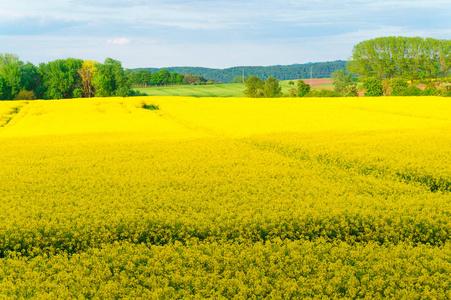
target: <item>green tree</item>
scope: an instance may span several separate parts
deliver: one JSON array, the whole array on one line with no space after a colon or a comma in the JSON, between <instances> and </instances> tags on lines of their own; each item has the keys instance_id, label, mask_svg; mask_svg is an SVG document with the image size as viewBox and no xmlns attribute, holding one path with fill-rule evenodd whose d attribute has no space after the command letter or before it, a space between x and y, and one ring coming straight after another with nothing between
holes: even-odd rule
<instances>
[{"instance_id":1,"label":"green tree","mask_svg":"<svg viewBox=\"0 0 451 300\"><path fill-rule=\"evenodd\" d=\"M236 75L231 83L243 83L249 78L247 77L242 75L238 75L237 77Z\"/></svg>"},{"instance_id":2,"label":"green tree","mask_svg":"<svg viewBox=\"0 0 451 300\"><path fill-rule=\"evenodd\" d=\"M8 62L3 64L0 70L0 77L2 77L6 82L7 86L9 86L11 93L11 99L15 98L15 97L22 89L21 82L22 84L22 69L21 67L22 63L20 62Z\"/></svg>"},{"instance_id":3,"label":"green tree","mask_svg":"<svg viewBox=\"0 0 451 300\"><path fill-rule=\"evenodd\" d=\"M331 78L334 86L334 91L337 92L341 93L349 86L356 85L355 81L354 80L350 74L348 74L343 70L336 70L331 74Z\"/></svg>"},{"instance_id":4,"label":"green tree","mask_svg":"<svg viewBox=\"0 0 451 300\"><path fill-rule=\"evenodd\" d=\"M13 99L11 89L7 82L4 78L0 77L0 100L9 100Z\"/></svg>"},{"instance_id":5,"label":"green tree","mask_svg":"<svg viewBox=\"0 0 451 300\"><path fill-rule=\"evenodd\" d=\"M405 79L400 77L395 77L389 80L389 89L390 95L394 96L399 95L405 90L407 89L409 85Z\"/></svg>"},{"instance_id":6,"label":"green tree","mask_svg":"<svg viewBox=\"0 0 451 300\"><path fill-rule=\"evenodd\" d=\"M274 77L270 76L271 77L268 77L265 83L263 93L264 93L264 97L269 98L279 97L282 95L281 88L278 82Z\"/></svg>"},{"instance_id":7,"label":"green tree","mask_svg":"<svg viewBox=\"0 0 451 300\"><path fill-rule=\"evenodd\" d=\"M81 68L77 70L81 80L81 87L82 95L87 98L92 98L95 94L95 88L93 84L93 80L96 73L97 73L97 69L96 66L97 62L95 61L85 60L82 64ZM78 98L80 94L75 94L75 90L74 92L74 97Z\"/></svg>"},{"instance_id":8,"label":"green tree","mask_svg":"<svg viewBox=\"0 0 451 300\"><path fill-rule=\"evenodd\" d=\"M37 98L43 98L45 90L44 91L43 80L42 76L40 73L38 68L33 64L28 62L27 64L22 65L22 78L21 82L22 90L27 91L32 91Z\"/></svg>"},{"instance_id":9,"label":"green tree","mask_svg":"<svg viewBox=\"0 0 451 300\"><path fill-rule=\"evenodd\" d=\"M109 96L127 96L130 90L131 85L125 72L122 66L120 61L115 60L111 58L107 58L103 64L96 64L97 72L93 79L93 83L97 90L95 95L104 97Z\"/></svg>"},{"instance_id":10,"label":"green tree","mask_svg":"<svg viewBox=\"0 0 451 300\"><path fill-rule=\"evenodd\" d=\"M289 96L292 97L297 97L298 94L297 89L293 88L290 88L288 91Z\"/></svg>"},{"instance_id":11,"label":"green tree","mask_svg":"<svg viewBox=\"0 0 451 300\"><path fill-rule=\"evenodd\" d=\"M426 79L431 81L435 78L443 78L449 75L451 68L451 40L440 40L428 38L424 39L419 37L382 37L361 42L354 46L351 59L348 63L347 68L350 73L366 77L377 77L381 79L397 77L404 77L410 80L422 80Z\"/></svg>"},{"instance_id":12,"label":"green tree","mask_svg":"<svg viewBox=\"0 0 451 300\"><path fill-rule=\"evenodd\" d=\"M367 97L373 97L382 96L383 94L383 88L382 81L380 78L374 77L368 77L363 80L363 84L362 84L365 91L364 94Z\"/></svg>"},{"instance_id":13,"label":"green tree","mask_svg":"<svg viewBox=\"0 0 451 300\"><path fill-rule=\"evenodd\" d=\"M297 92L299 97L303 97L307 95L310 91L311 90L311 86L303 81L304 80L298 80L297 85Z\"/></svg>"},{"instance_id":14,"label":"green tree","mask_svg":"<svg viewBox=\"0 0 451 300\"><path fill-rule=\"evenodd\" d=\"M0 54L0 78L4 79L3 84L2 82L3 97L9 97L5 100L12 100L22 89L21 82L22 84L22 67L23 63L20 61L18 56L14 54Z\"/></svg>"},{"instance_id":15,"label":"green tree","mask_svg":"<svg viewBox=\"0 0 451 300\"><path fill-rule=\"evenodd\" d=\"M82 66L83 60L79 59L69 58L67 59L62 59L53 61L46 64L42 64L39 66L39 70L42 75L44 83L43 83L46 89L45 96L46 99L54 99L73 98L73 91L80 86L80 78L78 71Z\"/></svg>"},{"instance_id":16,"label":"green tree","mask_svg":"<svg viewBox=\"0 0 451 300\"><path fill-rule=\"evenodd\" d=\"M171 76L170 72L166 69L163 69L158 71L159 81L159 85L166 85L170 84L170 80Z\"/></svg>"},{"instance_id":17,"label":"green tree","mask_svg":"<svg viewBox=\"0 0 451 300\"><path fill-rule=\"evenodd\" d=\"M22 91L18 93L14 99L15 100L35 100L36 98L35 93L32 91Z\"/></svg>"},{"instance_id":18,"label":"green tree","mask_svg":"<svg viewBox=\"0 0 451 300\"><path fill-rule=\"evenodd\" d=\"M358 97L359 95L358 90L356 85L348 85L342 90L340 94L345 97Z\"/></svg>"},{"instance_id":19,"label":"green tree","mask_svg":"<svg viewBox=\"0 0 451 300\"><path fill-rule=\"evenodd\" d=\"M245 87L244 94L248 97L252 98L256 98L263 97L263 92L265 84L263 80L258 77L254 76L250 76L246 81L245 83Z\"/></svg>"}]
</instances>

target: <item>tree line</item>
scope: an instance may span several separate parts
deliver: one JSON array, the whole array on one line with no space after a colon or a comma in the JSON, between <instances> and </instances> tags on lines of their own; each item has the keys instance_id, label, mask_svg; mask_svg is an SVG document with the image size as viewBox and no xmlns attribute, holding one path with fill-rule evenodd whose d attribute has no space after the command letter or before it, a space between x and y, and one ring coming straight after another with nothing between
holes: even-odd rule
<instances>
[{"instance_id":1,"label":"tree line","mask_svg":"<svg viewBox=\"0 0 451 300\"><path fill-rule=\"evenodd\" d=\"M313 78L327 78L336 70L346 70L346 61L339 60L337 61L312 63L304 64L283 65L267 66L251 66L235 67L223 69L206 68L198 67L170 67L164 69L182 74L193 74L200 75L218 82L228 83L233 82L237 76L243 76L243 71L245 76L249 76L251 74L265 80L271 76L279 80L287 80L295 78L308 78L312 75ZM146 68L144 69L153 72L161 70L156 68ZM132 71L138 71L143 69L135 69Z\"/></svg>"},{"instance_id":2,"label":"tree line","mask_svg":"<svg viewBox=\"0 0 451 300\"><path fill-rule=\"evenodd\" d=\"M60 59L46 63L42 63L36 66L29 62L23 63L16 54L0 54L0 100L9 100L54 99L102 97L146 95L131 89L137 86L153 86L183 84L207 84L216 82L207 79L200 75L185 74L183 75L163 69L156 72L142 70L135 72L123 68L120 61L108 58L102 63L90 60L85 60L72 58Z\"/></svg>"},{"instance_id":3,"label":"tree line","mask_svg":"<svg viewBox=\"0 0 451 300\"><path fill-rule=\"evenodd\" d=\"M178 85L187 84L194 85L213 84L218 83L211 79L206 79L203 75L185 74L180 74L176 72L171 72L166 69L161 69L152 71L144 69L137 70L131 71L130 76L130 80L132 85L138 87L158 86L169 85Z\"/></svg>"},{"instance_id":4,"label":"tree line","mask_svg":"<svg viewBox=\"0 0 451 300\"><path fill-rule=\"evenodd\" d=\"M283 94L281 87L278 80L271 76L266 79L265 81L258 77L251 75L253 76L248 76L245 82L245 88L244 93L247 97L254 98L265 98L288 97L330 97L353 96L357 96L357 94L349 95L343 95L338 92L323 89L318 91L319 90L312 90L311 86L302 80L297 80L296 87L294 81L289 81L289 85L292 85L293 87L289 89L287 94Z\"/></svg>"},{"instance_id":5,"label":"tree line","mask_svg":"<svg viewBox=\"0 0 451 300\"><path fill-rule=\"evenodd\" d=\"M128 72L122 67L121 62L108 57L103 64L93 61L72 58L60 59L46 63L42 63L36 66L29 62L25 63L21 61L17 55L11 54L0 54L0 99L4 100L23 99L55 99L102 96L127 96L131 94L131 85L128 76Z\"/></svg>"},{"instance_id":6,"label":"tree line","mask_svg":"<svg viewBox=\"0 0 451 300\"><path fill-rule=\"evenodd\" d=\"M449 75L451 68L451 40L415 37L382 37L365 41L354 46L351 59L347 67L348 71L354 74L367 77L377 77L381 79L397 77L403 77L411 81L422 80L426 80L431 81L437 78L443 78Z\"/></svg>"},{"instance_id":7,"label":"tree line","mask_svg":"<svg viewBox=\"0 0 451 300\"><path fill-rule=\"evenodd\" d=\"M366 96L380 96L384 95L407 96L436 95L451 96L451 85L449 77L451 70L451 40L415 37L382 37L364 41L354 46L351 59L346 67L349 73L359 77ZM424 88L417 87L422 84Z\"/></svg>"}]
</instances>

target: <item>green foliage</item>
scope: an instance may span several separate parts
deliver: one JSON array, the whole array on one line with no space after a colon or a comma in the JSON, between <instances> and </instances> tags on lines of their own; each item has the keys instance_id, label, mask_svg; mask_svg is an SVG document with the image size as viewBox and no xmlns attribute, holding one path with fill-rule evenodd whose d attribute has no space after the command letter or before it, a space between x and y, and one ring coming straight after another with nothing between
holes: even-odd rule
<instances>
[{"instance_id":1,"label":"green foliage","mask_svg":"<svg viewBox=\"0 0 451 300\"><path fill-rule=\"evenodd\" d=\"M429 38L424 39L419 37L381 37L375 39L364 41L354 46L351 59L348 64L347 68L350 73L367 77L389 78L398 77L404 77L412 81L447 77L451 70L451 40L441 40Z\"/></svg>"},{"instance_id":2,"label":"green foliage","mask_svg":"<svg viewBox=\"0 0 451 300\"><path fill-rule=\"evenodd\" d=\"M260 98L264 96L264 92L263 91L265 86L265 82L261 79L255 76L251 76L246 80L245 85L245 89L243 93L248 97L253 98Z\"/></svg>"},{"instance_id":3,"label":"green foliage","mask_svg":"<svg viewBox=\"0 0 451 300\"><path fill-rule=\"evenodd\" d=\"M142 101L141 106L143 109L152 110L159 110L159 106L154 104L148 104L144 102L143 103Z\"/></svg>"},{"instance_id":4,"label":"green foliage","mask_svg":"<svg viewBox=\"0 0 451 300\"><path fill-rule=\"evenodd\" d=\"M287 83L290 85L294 85L294 81L291 80Z\"/></svg>"},{"instance_id":5,"label":"green foliage","mask_svg":"<svg viewBox=\"0 0 451 300\"><path fill-rule=\"evenodd\" d=\"M440 84L440 91L441 95L447 97L451 97L451 82L444 82Z\"/></svg>"},{"instance_id":6,"label":"green foliage","mask_svg":"<svg viewBox=\"0 0 451 300\"><path fill-rule=\"evenodd\" d=\"M408 87L404 89L397 93L395 94L398 96L420 96L424 95L423 91L419 88L415 86L408 86Z\"/></svg>"},{"instance_id":7,"label":"green foliage","mask_svg":"<svg viewBox=\"0 0 451 300\"><path fill-rule=\"evenodd\" d=\"M422 95L427 96L436 96L440 95L440 91L437 88L433 87L427 87L423 90Z\"/></svg>"},{"instance_id":8,"label":"green foliage","mask_svg":"<svg viewBox=\"0 0 451 300\"><path fill-rule=\"evenodd\" d=\"M264 97L269 98L279 97L282 95L281 90L281 88L278 82L275 78L270 76L266 81L264 87L263 94L264 92Z\"/></svg>"},{"instance_id":9,"label":"green foliage","mask_svg":"<svg viewBox=\"0 0 451 300\"><path fill-rule=\"evenodd\" d=\"M383 94L383 89L382 80L378 78L374 77L368 77L363 79L363 81L362 85L365 91L364 95L367 97L375 97L382 96Z\"/></svg>"},{"instance_id":10,"label":"green foliage","mask_svg":"<svg viewBox=\"0 0 451 300\"><path fill-rule=\"evenodd\" d=\"M22 62L13 60L15 61L6 61L2 62L2 65L0 69L0 77L4 79L6 86L4 89L4 95L10 97L4 100L10 100L14 99L17 94L21 91L22 71L21 66Z\"/></svg>"},{"instance_id":11,"label":"green foliage","mask_svg":"<svg viewBox=\"0 0 451 300\"><path fill-rule=\"evenodd\" d=\"M81 98L83 97L83 93L82 89L78 89L80 88L76 89L75 89L73 93L73 97L76 98Z\"/></svg>"},{"instance_id":12,"label":"green foliage","mask_svg":"<svg viewBox=\"0 0 451 300\"><path fill-rule=\"evenodd\" d=\"M296 88L290 88L288 91L288 95L291 97L296 97L298 96L298 92Z\"/></svg>"},{"instance_id":13,"label":"green foliage","mask_svg":"<svg viewBox=\"0 0 451 300\"><path fill-rule=\"evenodd\" d=\"M69 58L67 59L62 59L53 61L46 64L40 64L39 69L43 79L43 84L46 90L44 96L47 99L64 99L73 97L73 92L80 84L80 78L77 70L80 69L84 61L80 59Z\"/></svg>"},{"instance_id":14,"label":"green foliage","mask_svg":"<svg viewBox=\"0 0 451 300\"><path fill-rule=\"evenodd\" d=\"M183 76L186 83L192 85L200 85L207 82L207 80L204 76L198 75L189 74L185 74L181 76Z\"/></svg>"},{"instance_id":15,"label":"green foliage","mask_svg":"<svg viewBox=\"0 0 451 300\"><path fill-rule=\"evenodd\" d=\"M390 95L394 96L401 95L409 86L409 85L405 79L401 77L395 77L391 79L390 79L388 87L389 87L389 91Z\"/></svg>"},{"instance_id":16,"label":"green foliage","mask_svg":"<svg viewBox=\"0 0 451 300\"><path fill-rule=\"evenodd\" d=\"M44 97L43 79L42 75L39 71L38 67L37 67L30 63L22 65L22 73L21 86L22 90L33 91L36 97L40 99Z\"/></svg>"},{"instance_id":17,"label":"green foliage","mask_svg":"<svg viewBox=\"0 0 451 300\"><path fill-rule=\"evenodd\" d=\"M12 98L12 93L11 88L5 78L4 78L0 76L0 100L11 100Z\"/></svg>"},{"instance_id":18,"label":"green foliage","mask_svg":"<svg viewBox=\"0 0 451 300\"><path fill-rule=\"evenodd\" d=\"M341 95L345 97L358 97L359 93L356 85L348 85L341 91Z\"/></svg>"},{"instance_id":19,"label":"green foliage","mask_svg":"<svg viewBox=\"0 0 451 300\"><path fill-rule=\"evenodd\" d=\"M130 90L128 94L126 95L131 97L144 96L149 96L144 92L142 92L138 90Z\"/></svg>"},{"instance_id":20,"label":"green foliage","mask_svg":"<svg viewBox=\"0 0 451 300\"><path fill-rule=\"evenodd\" d=\"M233 81L229 82L232 83L243 83L250 77L248 76L238 75L234 77Z\"/></svg>"},{"instance_id":21,"label":"green foliage","mask_svg":"<svg viewBox=\"0 0 451 300\"><path fill-rule=\"evenodd\" d=\"M311 86L303 81L304 80L298 80L297 83L297 93L299 97L303 97L307 95L310 91L311 90Z\"/></svg>"},{"instance_id":22,"label":"green foliage","mask_svg":"<svg viewBox=\"0 0 451 300\"><path fill-rule=\"evenodd\" d=\"M334 91L323 89L319 90L313 90L311 91L303 97L342 97L342 94Z\"/></svg>"},{"instance_id":23,"label":"green foliage","mask_svg":"<svg viewBox=\"0 0 451 300\"><path fill-rule=\"evenodd\" d=\"M352 76L348 74L343 70L336 70L331 74L331 78L333 82L335 92L341 93L350 86L354 86L356 85L355 81ZM348 93L349 95L349 91L353 89L348 89Z\"/></svg>"},{"instance_id":24,"label":"green foliage","mask_svg":"<svg viewBox=\"0 0 451 300\"><path fill-rule=\"evenodd\" d=\"M340 69L344 70L346 67L346 61L333 61L331 62L325 62L302 64L269 66L263 67L261 66L235 67L224 69L216 69L196 67L170 67L166 69L172 72L176 72L180 74L193 74L200 75L218 82L231 83L238 76L243 76L243 69L246 74L252 74L264 80L265 80L270 76L272 76L278 80L290 80L294 78L310 78L310 71L312 71L313 78L329 78L332 72ZM146 68L152 72L158 71L161 69L153 68ZM134 69L134 71L143 70L141 69ZM242 84L242 80L238 82ZM247 79L250 76L246 76Z\"/></svg>"},{"instance_id":25,"label":"green foliage","mask_svg":"<svg viewBox=\"0 0 451 300\"><path fill-rule=\"evenodd\" d=\"M36 98L35 93L32 91L22 91L18 93L14 99L15 100L35 100Z\"/></svg>"},{"instance_id":26,"label":"green foliage","mask_svg":"<svg viewBox=\"0 0 451 300\"><path fill-rule=\"evenodd\" d=\"M130 90L131 85L122 66L120 62L111 58L107 58L103 64L98 63L96 66L98 72L95 75L93 79L93 83L97 90L96 92L96 96L104 97L109 96L119 96L126 97Z\"/></svg>"}]
</instances>

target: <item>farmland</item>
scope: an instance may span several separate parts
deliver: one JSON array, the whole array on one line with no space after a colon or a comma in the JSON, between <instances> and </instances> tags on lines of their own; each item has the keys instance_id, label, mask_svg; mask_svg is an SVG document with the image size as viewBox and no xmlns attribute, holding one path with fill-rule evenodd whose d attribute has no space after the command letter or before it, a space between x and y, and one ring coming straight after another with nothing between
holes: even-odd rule
<instances>
[{"instance_id":1,"label":"farmland","mask_svg":"<svg viewBox=\"0 0 451 300\"><path fill-rule=\"evenodd\" d=\"M134 89L140 92L145 93L150 96L174 96L197 97L243 97L243 92L245 88L244 84L240 83L230 83L228 84L200 85L188 85L170 86L142 88L136 88Z\"/></svg>"},{"instance_id":2,"label":"farmland","mask_svg":"<svg viewBox=\"0 0 451 300\"><path fill-rule=\"evenodd\" d=\"M244 98L137 97L0 102L0 298L74 298L232 299L343 298L446 299L451 297L451 193L451 101L442 97L425 97L253 99Z\"/></svg>"},{"instance_id":3,"label":"farmland","mask_svg":"<svg viewBox=\"0 0 451 300\"><path fill-rule=\"evenodd\" d=\"M145 93L149 96L173 96L196 97L244 97L243 91L245 90L245 85L241 83L229 83L227 84L199 85L181 85L157 87L139 88L134 89L140 92ZM306 83L310 84L312 82L312 88L316 90L325 88L329 89L333 89L330 78L325 78L323 79L313 79L313 82L309 79L304 79ZM288 89L297 87L289 85L289 80L280 81L280 85L284 94L289 94ZM292 80L296 83L296 80Z\"/></svg>"}]
</instances>

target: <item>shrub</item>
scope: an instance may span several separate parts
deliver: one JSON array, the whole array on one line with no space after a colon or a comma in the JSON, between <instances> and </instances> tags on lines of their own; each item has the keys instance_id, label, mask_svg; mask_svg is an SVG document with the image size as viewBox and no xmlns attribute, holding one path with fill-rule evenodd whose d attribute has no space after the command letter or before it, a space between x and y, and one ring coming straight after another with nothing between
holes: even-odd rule
<instances>
[{"instance_id":1,"label":"shrub","mask_svg":"<svg viewBox=\"0 0 451 300\"><path fill-rule=\"evenodd\" d=\"M130 90L127 94L127 96L133 97L138 96L149 96L146 93L138 91L139 90Z\"/></svg>"},{"instance_id":2,"label":"shrub","mask_svg":"<svg viewBox=\"0 0 451 300\"><path fill-rule=\"evenodd\" d=\"M263 91L264 93L264 97L268 98L279 97L281 96L281 88L278 82L274 77L270 76L266 80Z\"/></svg>"},{"instance_id":3,"label":"shrub","mask_svg":"<svg viewBox=\"0 0 451 300\"><path fill-rule=\"evenodd\" d=\"M73 93L73 97L76 98L82 98L83 94L82 90L80 89L75 89Z\"/></svg>"},{"instance_id":4,"label":"shrub","mask_svg":"<svg viewBox=\"0 0 451 300\"><path fill-rule=\"evenodd\" d=\"M400 96L409 86L405 79L400 77L397 77L390 79L388 86L390 95L395 96L399 95Z\"/></svg>"},{"instance_id":5,"label":"shrub","mask_svg":"<svg viewBox=\"0 0 451 300\"><path fill-rule=\"evenodd\" d=\"M440 84L440 91L441 95L447 97L451 97L451 82L444 82Z\"/></svg>"},{"instance_id":6,"label":"shrub","mask_svg":"<svg viewBox=\"0 0 451 300\"><path fill-rule=\"evenodd\" d=\"M252 98L256 98L263 97L263 91L265 84L263 80L258 77L254 76L250 76L246 81L245 84L246 88L243 93L248 97Z\"/></svg>"},{"instance_id":7,"label":"shrub","mask_svg":"<svg viewBox=\"0 0 451 300\"><path fill-rule=\"evenodd\" d=\"M304 80L298 80L297 85L298 89L297 87L298 95L299 97L303 97L307 95L310 91L311 90L311 86L303 81Z\"/></svg>"},{"instance_id":8,"label":"shrub","mask_svg":"<svg viewBox=\"0 0 451 300\"><path fill-rule=\"evenodd\" d=\"M311 91L304 97L341 97L343 96L339 93L334 91L323 89L322 89L318 91Z\"/></svg>"},{"instance_id":9,"label":"shrub","mask_svg":"<svg viewBox=\"0 0 451 300\"><path fill-rule=\"evenodd\" d=\"M345 97L358 97L358 93L357 86L353 85L348 85L342 90L341 95Z\"/></svg>"},{"instance_id":10,"label":"shrub","mask_svg":"<svg viewBox=\"0 0 451 300\"><path fill-rule=\"evenodd\" d=\"M440 92L437 88L433 87L426 87L424 91L423 89L422 95L427 96L436 96L440 94Z\"/></svg>"},{"instance_id":11,"label":"shrub","mask_svg":"<svg viewBox=\"0 0 451 300\"><path fill-rule=\"evenodd\" d=\"M364 95L367 97L375 97L382 96L383 94L383 89L382 80L378 78L374 77L368 77L363 80L363 87L365 91Z\"/></svg>"},{"instance_id":12,"label":"shrub","mask_svg":"<svg viewBox=\"0 0 451 300\"><path fill-rule=\"evenodd\" d=\"M390 93L390 89L389 87L390 83L390 79L386 79L388 78L382 80L383 95L385 96L388 96Z\"/></svg>"},{"instance_id":13,"label":"shrub","mask_svg":"<svg viewBox=\"0 0 451 300\"><path fill-rule=\"evenodd\" d=\"M290 88L288 91L290 97L296 97L297 95L297 89L293 88Z\"/></svg>"},{"instance_id":14,"label":"shrub","mask_svg":"<svg viewBox=\"0 0 451 300\"><path fill-rule=\"evenodd\" d=\"M14 99L15 100L35 100L36 98L35 93L32 91L22 91L18 93Z\"/></svg>"},{"instance_id":15,"label":"shrub","mask_svg":"<svg viewBox=\"0 0 451 300\"><path fill-rule=\"evenodd\" d=\"M100 89L96 91L95 94L96 97L108 97L108 93L105 91Z\"/></svg>"},{"instance_id":16,"label":"shrub","mask_svg":"<svg viewBox=\"0 0 451 300\"><path fill-rule=\"evenodd\" d=\"M410 86L395 94L398 96L419 96L423 95L423 91L419 88L415 86Z\"/></svg>"}]
</instances>

